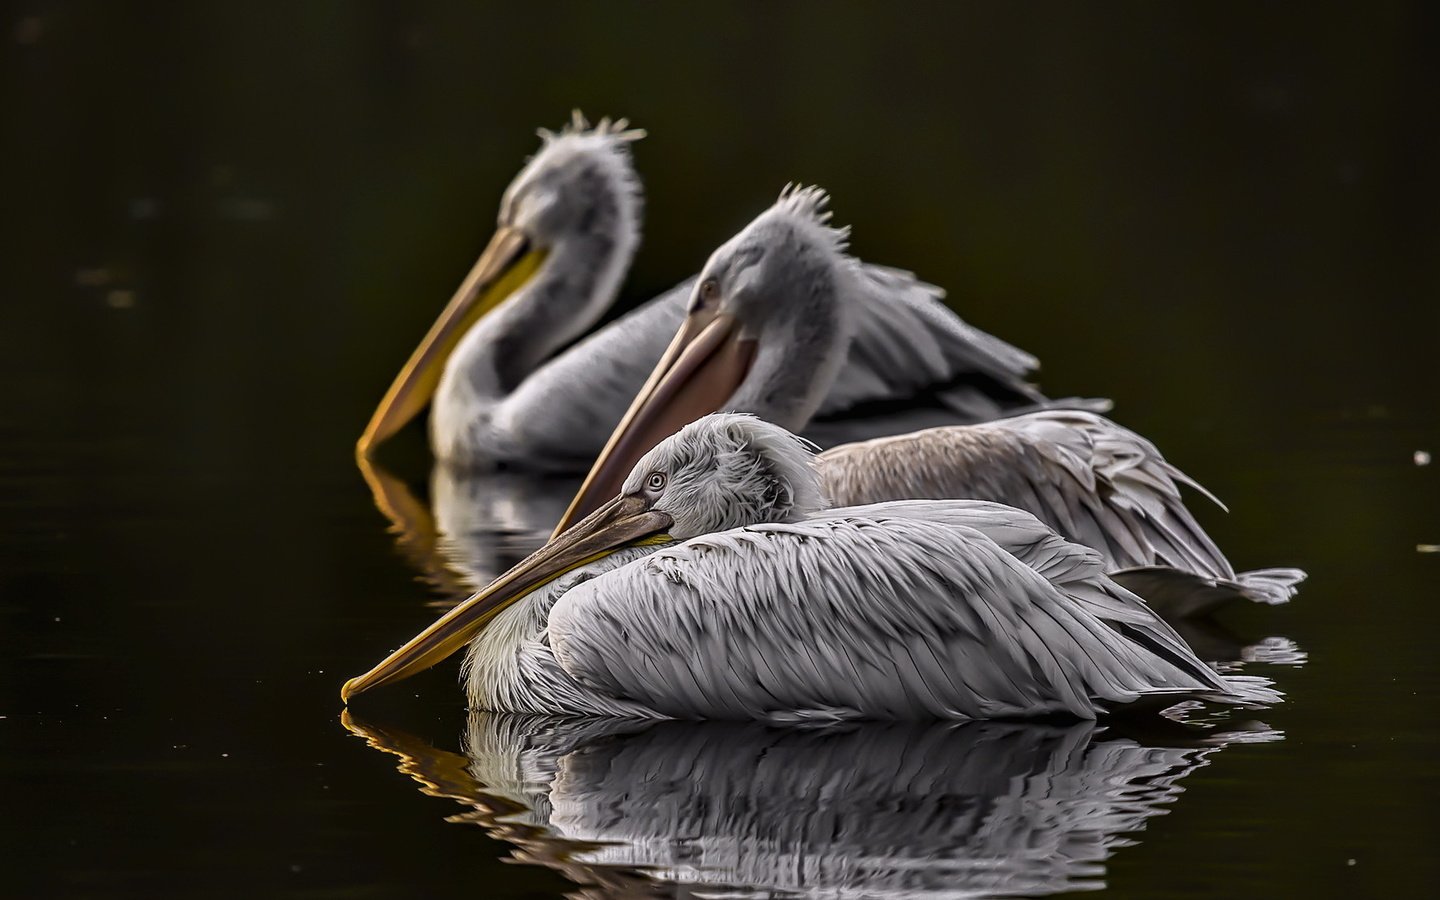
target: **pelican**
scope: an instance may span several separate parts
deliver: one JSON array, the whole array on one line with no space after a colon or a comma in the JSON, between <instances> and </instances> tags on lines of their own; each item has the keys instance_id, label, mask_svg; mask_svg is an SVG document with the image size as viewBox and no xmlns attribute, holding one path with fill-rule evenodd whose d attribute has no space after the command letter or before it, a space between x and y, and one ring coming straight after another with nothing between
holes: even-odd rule
<instances>
[{"instance_id":1,"label":"pelican","mask_svg":"<svg viewBox=\"0 0 1440 900\"><path fill-rule=\"evenodd\" d=\"M939 427L831 448L819 458L824 493L837 505L850 506L891 500L968 498L994 501L1026 510L1065 537L1105 553L1108 570L1145 568L1125 575L1168 615L1197 615L1237 596L1271 604L1287 602L1305 573L1297 569L1265 569L1239 574L1186 507L1179 488L1187 485L1219 504L1209 492L1168 462L1148 440L1089 410L1051 409L975 425ZM840 367L856 315L874 305L874 295L856 262L845 253L847 232L830 226L826 194L815 188L790 191L709 259L693 292L687 315L674 341L614 433L557 528L558 533L614 495L623 476L646 450L687 422L717 410L747 412L795 431L807 423Z\"/></svg>"},{"instance_id":2,"label":"pelican","mask_svg":"<svg viewBox=\"0 0 1440 900\"><path fill-rule=\"evenodd\" d=\"M856 722L840 728L775 728L759 723L563 719L471 712L462 756L397 729L375 727L343 713L344 726L375 748L398 757L398 767L427 794L452 799L465 811L446 821L477 824L514 847L516 861L547 866L604 896L685 896L720 891L726 896L915 897L1030 896L1104 887L1107 860L1142 837L1149 820L1182 801L1188 775L1213 762L1230 742L1281 741L1282 735L1261 726L1235 733L1206 733L1172 724L1162 732L1120 735L1096 722Z\"/></svg>"},{"instance_id":3,"label":"pelican","mask_svg":"<svg viewBox=\"0 0 1440 900\"><path fill-rule=\"evenodd\" d=\"M484 252L388 390L356 447L362 459L431 404L430 437L435 457L457 467L488 467L499 464L549 471L584 472L659 359L685 315L688 281L559 353L589 329L613 302L639 242L642 194L628 147L644 133L604 118L592 129L579 113L559 134L541 130L543 144L503 194L496 231ZM952 422L979 421L1047 401L1026 379L1038 367L1035 357L965 323L944 307L942 291L898 270L865 265L877 301L854 321L854 340L815 411L828 417L933 391Z\"/></svg>"},{"instance_id":4,"label":"pelican","mask_svg":"<svg viewBox=\"0 0 1440 900\"><path fill-rule=\"evenodd\" d=\"M472 708L592 716L826 721L850 719L984 718L1061 715L1090 719L1126 706L1162 708L1191 697L1244 706L1279 701L1262 679L1220 675L1204 665L1144 601L1105 577L1099 553L1064 540L1027 513L984 501L907 501L828 510L807 444L776 425L745 415L714 414L689 425L647 453L625 481L619 496L549 543L342 689L342 699L421 671L469 643L464 676Z\"/></svg>"}]
</instances>

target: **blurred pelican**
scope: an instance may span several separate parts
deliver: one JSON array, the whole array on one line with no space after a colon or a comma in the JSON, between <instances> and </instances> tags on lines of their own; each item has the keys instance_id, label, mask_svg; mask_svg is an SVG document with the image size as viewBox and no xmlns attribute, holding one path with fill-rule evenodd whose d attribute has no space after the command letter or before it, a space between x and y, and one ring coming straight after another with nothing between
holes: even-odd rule
<instances>
[{"instance_id":1,"label":"blurred pelican","mask_svg":"<svg viewBox=\"0 0 1440 900\"><path fill-rule=\"evenodd\" d=\"M1170 616L1200 613L1238 595L1264 603L1285 603L1305 573L1295 569L1266 569L1239 575L1182 502L1181 484L1215 498L1164 459L1148 440L1090 411L1044 410L984 424L935 428L835 447L819 457L824 491L835 505L847 506L903 499L981 498L1024 509L1066 537L1105 553L1109 569L1155 567L1124 577L1144 580L1144 595ZM856 313L876 305L876 289L845 251L846 232L829 227L826 194L812 187L790 192L712 255L701 274L684 321L671 346L628 411L556 529L557 534L613 496L621 480L643 453L681 426L718 409L748 413L795 431L804 426L820 403L842 363Z\"/></svg>"},{"instance_id":2,"label":"blurred pelican","mask_svg":"<svg viewBox=\"0 0 1440 900\"><path fill-rule=\"evenodd\" d=\"M557 354L592 326L613 301L640 240L641 192L627 146L644 133L605 118L592 130L579 114L559 135L542 131L543 146L503 193L495 236L381 401L356 449L363 458L431 403L430 440L436 457L456 466L487 467L499 463L540 470L584 472L682 323L689 281ZM1026 380L1038 364L1032 356L961 321L943 305L941 291L897 270L865 265L862 270L877 287L878 301L853 322L853 340L811 411L832 416L933 391L952 422L981 421L1045 400Z\"/></svg>"},{"instance_id":3,"label":"blurred pelican","mask_svg":"<svg viewBox=\"0 0 1440 900\"><path fill-rule=\"evenodd\" d=\"M1087 719L1128 704L1161 709L1191 696L1238 704L1274 702L1279 696L1254 679L1221 676L1205 666L1142 600L1105 578L1098 553L1063 540L1025 512L979 501L912 501L827 510L809 451L794 435L753 417L722 413L690 424L644 456L615 499L541 549L341 690L344 698L427 668L470 642L466 682L472 707L494 710L631 717L754 718L781 721L862 718L983 718L1065 714Z\"/></svg>"},{"instance_id":4,"label":"blurred pelican","mask_svg":"<svg viewBox=\"0 0 1440 900\"><path fill-rule=\"evenodd\" d=\"M1124 736L1090 723L859 723L840 728L779 729L755 723L582 720L477 713L470 714L463 757L393 728L378 728L346 715L344 724L373 747L399 757L399 766L426 794L451 798L466 810L447 821L473 823L514 846L517 860L550 867L579 884L600 887L604 896L677 896L676 884L733 896L910 897L1032 896L1104 886L1106 861L1143 834L1148 821L1180 800L1187 776L1211 762L1228 742L1278 741L1280 734L1261 728L1220 734L1177 726Z\"/></svg>"}]
</instances>

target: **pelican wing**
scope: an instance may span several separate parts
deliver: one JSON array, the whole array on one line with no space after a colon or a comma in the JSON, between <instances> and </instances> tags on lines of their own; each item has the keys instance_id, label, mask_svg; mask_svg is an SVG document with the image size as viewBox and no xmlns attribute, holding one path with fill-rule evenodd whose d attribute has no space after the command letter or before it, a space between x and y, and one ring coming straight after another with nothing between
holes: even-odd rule
<instances>
[{"instance_id":1,"label":"pelican wing","mask_svg":"<svg viewBox=\"0 0 1440 900\"><path fill-rule=\"evenodd\" d=\"M1164 460L1150 441L1100 416L1084 411L1044 411L974 426L936 428L839 447L819 455L818 463L827 494L836 505L853 505L900 498L928 499L969 498L989 500L1022 508L1068 538L1103 552L1110 569L1161 564L1217 578L1235 578L1231 565L1184 504L1179 488L1184 484L1215 500L1204 488Z\"/></svg>"},{"instance_id":2,"label":"pelican wing","mask_svg":"<svg viewBox=\"0 0 1440 900\"><path fill-rule=\"evenodd\" d=\"M944 291L901 270L863 263L858 269L870 301L855 305L856 331L845 363L818 415L835 415L861 405L907 398L929 390L963 421L984 421L998 417L1007 410L1046 402L1044 397L1026 380L1039 365L1036 357L960 320L943 302Z\"/></svg>"},{"instance_id":3,"label":"pelican wing","mask_svg":"<svg viewBox=\"0 0 1440 900\"><path fill-rule=\"evenodd\" d=\"M989 504L912 503L839 510L800 523L753 526L694 539L569 588L549 614L548 639L558 664L583 685L671 716L724 718L985 717L1065 713L1091 719L1111 705L1205 693L1235 698L1240 687L1216 676L1137 598L1095 573L1099 563L1093 552L1058 539L1033 518ZM1252 700L1274 696L1253 690Z\"/></svg>"}]
</instances>

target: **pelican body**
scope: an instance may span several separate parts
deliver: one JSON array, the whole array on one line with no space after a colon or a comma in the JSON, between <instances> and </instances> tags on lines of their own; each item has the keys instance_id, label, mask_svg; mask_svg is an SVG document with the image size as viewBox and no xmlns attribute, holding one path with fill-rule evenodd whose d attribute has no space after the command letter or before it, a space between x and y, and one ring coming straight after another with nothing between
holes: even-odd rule
<instances>
[{"instance_id":1,"label":"pelican body","mask_svg":"<svg viewBox=\"0 0 1440 900\"><path fill-rule=\"evenodd\" d=\"M1220 675L1204 665L1144 601L1105 577L1100 554L1064 540L1025 512L983 501L910 501L828 510L807 446L784 429L748 416L720 413L690 424L646 454L614 500L548 544L341 691L344 698L426 668L469 643L465 674L471 706L491 710L654 718L762 719L772 721L1015 717L1060 714L1089 720L1123 706L1164 707L1195 696L1233 704L1273 703L1279 696L1257 679Z\"/></svg>"},{"instance_id":2,"label":"pelican body","mask_svg":"<svg viewBox=\"0 0 1440 900\"><path fill-rule=\"evenodd\" d=\"M642 197L628 147L644 133L628 129L626 121L601 120L593 130L578 114L571 126L556 134L542 131L543 145L504 192L494 237L382 400L356 449L366 457L430 404L430 441L436 458L456 467L487 468L498 464L547 471L583 472L588 468L684 320L693 278L575 344L612 304L639 244ZM1026 379L1038 365L1034 357L961 321L942 304L943 292L903 271L864 265L876 306L857 318L825 386L807 414L835 417L864 407L933 393L950 422L981 421L1046 401Z\"/></svg>"}]
</instances>

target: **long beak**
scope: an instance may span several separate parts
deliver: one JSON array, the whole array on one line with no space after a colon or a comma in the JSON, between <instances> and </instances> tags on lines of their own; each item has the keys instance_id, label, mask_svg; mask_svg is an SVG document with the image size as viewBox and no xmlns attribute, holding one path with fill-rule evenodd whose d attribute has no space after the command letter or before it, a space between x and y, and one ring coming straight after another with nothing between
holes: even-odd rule
<instances>
[{"instance_id":1,"label":"long beak","mask_svg":"<svg viewBox=\"0 0 1440 900\"><path fill-rule=\"evenodd\" d=\"M617 497L560 537L552 540L465 602L457 606L365 674L347 681L341 692L342 701L377 686L406 678L434 665L456 652L503 610L526 595L571 570L604 557L625 546L663 534L671 525L670 516L649 509L645 501L637 497Z\"/></svg>"},{"instance_id":2,"label":"long beak","mask_svg":"<svg viewBox=\"0 0 1440 900\"><path fill-rule=\"evenodd\" d=\"M394 381L374 413L356 448L360 455L369 456L377 445L395 434L429 403L439 382L446 361L462 336L482 317L498 305L532 277L544 258L544 251L530 249L526 236L513 229L502 226L495 234L477 262Z\"/></svg>"},{"instance_id":3,"label":"long beak","mask_svg":"<svg viewBox=\"0 0 1440 900\"><path fill-rule=\"evenodd\" d=\"M703 416L722 409L743 382L753 365L756 341L742 336L738 321L730 315L700 312L688 315L666 351L608 441L555 530L552 539L618 492L631 469L646 452L681 428Z\"/></svg>"}]
</instances>

